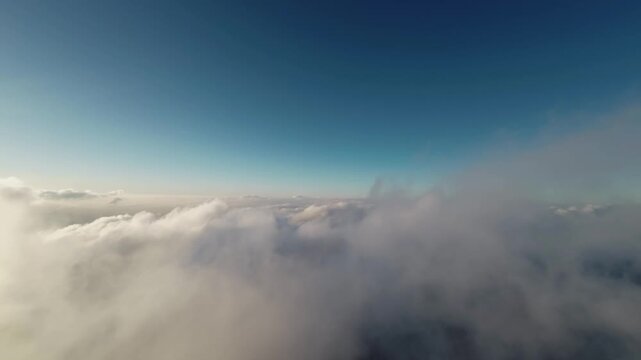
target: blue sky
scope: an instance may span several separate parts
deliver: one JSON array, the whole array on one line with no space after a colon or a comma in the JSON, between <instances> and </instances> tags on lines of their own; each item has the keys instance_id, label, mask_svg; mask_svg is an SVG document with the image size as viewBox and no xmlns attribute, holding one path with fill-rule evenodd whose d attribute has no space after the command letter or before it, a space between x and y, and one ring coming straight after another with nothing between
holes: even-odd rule
<instances>
[{"instance_id":1,"label":"blue sky","mask_svg":"<svg viewBox=\"0 0 641 360\"><path fill-rule=\"evenodd\" d=\"M0 169L5 176L16 175L42 187L69 186L97 189L123 188L133 192L160 192L201 194L256 193L266 195L306 194L315 195L364 195L378 176L406 176L429 182L462 165L503 133L527 140L552 119L575 113L598 114L639 98L641 79L641 4L637 1L451 1L217 1L20 1L0 1Z\"/></svg>"}]
</instances>

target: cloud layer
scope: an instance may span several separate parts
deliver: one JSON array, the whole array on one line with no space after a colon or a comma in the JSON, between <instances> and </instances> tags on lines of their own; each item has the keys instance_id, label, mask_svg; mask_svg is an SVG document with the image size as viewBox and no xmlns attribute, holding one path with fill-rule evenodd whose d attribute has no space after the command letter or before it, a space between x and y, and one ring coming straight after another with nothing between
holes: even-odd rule
<instances>
[{"instance_id":1,"label":"cloud layer","mask_svg":"<svg viewBox=\"0 0 641 360\"><path fill-rule=\"evenodd\" d=\"M479 212L463 199L432 193L417 199L368 207L343 202L309 207L291 216L269 208L233 208L217 199L195 207L178 208L161 217L147 212L98 218L94 221L32 234L19 228L3 244L0 326L0 350L11 359L169 359L184 358L269 359L492 358L634 358L640 354L641 324L634 316L641 307L640 206L611 207L602 213L578 212L570 218L538 204L506 203Z\"/></svg>"},{"instance_id":2,"label":"cloud layer","mask_svg":"<svg viewBox=\"0 0 641 360\"><path fill-rule=\"evenodd\" d=\"M641 353L641 249L641 206L633 201L596 205L586 203L562 204L528 191L534 182L557 189L572 186L610 183L603 174L633 174L638 147L627 134L634 121L580 135L573 135L500 161L495 159L452 180L455 188L433 190L417 197L377 192L377 197L365 200L307 200L270 201L260 198L208 202L160 213L146 211L97 217L83 222L53 226L33 218L51 216L23 195L29 188L14 179L3 181L0 230L0 357L11 359L168 359L607 359L638 359ZM601 144L619 145L610 153L631 160L607 164L608 154L588 160L578 159L585 150L586 136ZM584 182L555 172L560 169L569 174L575 163ZM553 162L547 160L550 153L558 153Z\"/></svg>"}]
</instances>

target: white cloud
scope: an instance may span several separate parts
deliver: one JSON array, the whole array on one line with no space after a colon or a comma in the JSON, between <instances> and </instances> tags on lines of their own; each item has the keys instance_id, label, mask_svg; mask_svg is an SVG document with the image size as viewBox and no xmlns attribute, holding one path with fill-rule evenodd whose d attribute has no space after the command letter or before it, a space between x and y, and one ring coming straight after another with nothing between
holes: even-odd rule
<instances>
[{"instance_id":1,"label":"white cloud","mask_svg":"<svg viewBox=\"0 0 641 360\"><path fill-rule=\"evenodd\" d=\"M0 195L6 199L15 200L34 200L38 199L43 200L79 200L100 198L105 197L112 198L123 194L124 190L117 190L104 193L99 193L89 190L60 189L60 190L33 189L32 187L27 186L19 179L15 177L9 177L7 178L0 178Z\"/></svg>"},{"instance_id":2,"label":"white cloud","mask_svg":"<svg viewBox=\"0 0 641 360\"><path fill-rule=\"evenodd\" d=\"M479 212L466 199L434 193L406 202L389 204L312 206L294 215L285 215L272 208L234 208L217 199L194 207L178 208L162 216L146 212L97 218L89 223L36 232L22 230L2 239L6 257L14 260L0 264L4 278L0 286L0 354L13 359L101 359L114 358L171 359L182 357L193 359L223 358L232 359L328 358L351 359L378 353L398 359L413 353L455 355L454 346L489 357L515 356L569 356L590 350L605 352L621 351L630 358L639 354L641 325L625 314L638 313L641 302L640 206L613 207L603 214L586 218L550 217L549 207L522 203L503 203L501 211ZM606 337L612 349L586 342L591 336ZM361 209L360 216L350 216L345 209ZM315 214L301 223L300 213Z\"/></svg>"},{"instance_id":3,"label":"white cloud","mask_svg":"<svg viewBox=\"0 0 641 360\"><path fill-rule=\"evenodd\" d=\"M629 202L600 208L596 205L554 205L526 193L535 172L537 182L559 184L554 172L541 165L545 148L472 173L484 175L469 181L455 180L456 188L418 196L380 196L364 201L288 200L283 203L268 199L216 200L166 211L143 211L90 218L67 226L38 225L54 215L29 202L6 201L38 194L14 178L0 182L4 199L0 206L0 358L69 360L138 359L393 359L424 358L449 359L638 359L641 355L641 324L635 316L641 309L641 205ZM567 156L566 172L576 163L582 164L581 176L591 177L583 161ZM54 207L59 218L75 218L71 207ZM605 132L598 137L611 145L620 132ZM103 204L105 213L121 208ZM556 143L553 149L573 148ZM622 157L639 155L617 151ZM607 166L610 172L628 171ZM598 163L589 166L600 173Z\"/></svg>"},{"instance_id":4,"label":"white cloud","mask_svg":"<svg viewBox=\"0 0 641 360\"><path fill-rule=\"evenodd\" d=\"M7 178L0 178L0 196L6 199L13 200L21 200L30 199L34 196L33 191L34 190L28 187L19 179L15 177L9 177Z\"/></svg>"}]
</instances>

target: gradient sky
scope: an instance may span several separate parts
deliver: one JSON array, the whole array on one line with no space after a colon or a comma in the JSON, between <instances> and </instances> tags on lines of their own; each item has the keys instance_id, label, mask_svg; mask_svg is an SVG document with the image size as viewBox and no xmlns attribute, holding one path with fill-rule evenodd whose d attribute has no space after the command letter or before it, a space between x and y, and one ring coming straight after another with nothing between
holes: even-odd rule
<instances>
[{"instance_id":1,"label":"gradient sky","mask_svg":"<svg viewBox=\"0 0 641 360\"><path fill-rule=\"evenodd\" d=\"M131 192L298 194L323 195L364 195L377 177L403 174L429 181L459 166L503 133L526 139L560 114L601 113L638 98L641 82L641 1L284 1L0 1L0 177L14 175L42 187L70 186L100 190L123 188Z\"/></svg>"}]
</instances>

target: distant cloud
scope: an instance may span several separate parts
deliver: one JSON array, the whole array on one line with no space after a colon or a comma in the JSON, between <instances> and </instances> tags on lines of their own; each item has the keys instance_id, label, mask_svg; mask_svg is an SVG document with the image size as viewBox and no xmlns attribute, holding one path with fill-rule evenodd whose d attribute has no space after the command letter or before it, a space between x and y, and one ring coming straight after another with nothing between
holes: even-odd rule
<instances>
[{"instance_id":1,"label":"distant cloud","mask_svg":"<svg viewBox=\"0 0 641 360\"><path fill-rule=\"evenodd\" d=\"M253 195L245 195L241 197L241 199L246 200L266 200L269 198L263 197L265 196Z\"/></svg>"},{"instance_id":2,"label":"distant cloud","mask_svg":"<svg viewBox=\"0 0 641 360\"><path fill-rule=\"evenodd\" d=\"M118 190L105 193L99 193L89 190L81 190L68 189L54 190L42 190L34 189L25 185L21 180L15 177L8 177L10 178L0 179L0 195L5 198L12 199L33 200L37 199L48 200L76 200L91 199L105 197L116 197L122 194L123 190Z\"/></svg>"},{"instance_id":3,"label":"distant cloud","mask_svg":"<svg viewBox=\"0 0 641 360\"><path fill-rule=\"evenodd\" d=\"M38 191L39 197L49 200L75 200L96 198L103 197L113 197L121 194L124 192L121 190L108 192L106 193L98 193L88 190L81 191L70 189L64 189L60 190L44 190Z\"/></svg>"},{"instance_id":4,"label":"distant cloud","mask_svg":"<svg viewBox=\"0 0 641 360\"><path fill-rule=\"evenodd\" d=\"M124 201L124 199L120 197L115 197L108 203L111 205L115 205L123 201Z\"/></svg>"},{"instance_id":5,"label":"distant cloud","mask_svg":"<svg viewBox=\"0 0 641 360\"><path fill-rule=\"evenodd\" d=\"M551 207L555 214L559 215L578 214L593 214L598 211L605 208L602 206L590 204L582 206L577 206L555 207L556 206Z\"/></svg>"},{"instance_id":6,"label":"distant cloud","mask_svg":"<svg viewBox=\"0 0 641 360\"><path fill-rule=\"evenodd\" d=\"M311 205L307 207L302 211L296 214L292 218L293 223L305 223L303 222L314 220L326 215L328 211L329 207L328 205Z\"/></svg>"}]
</instances>

